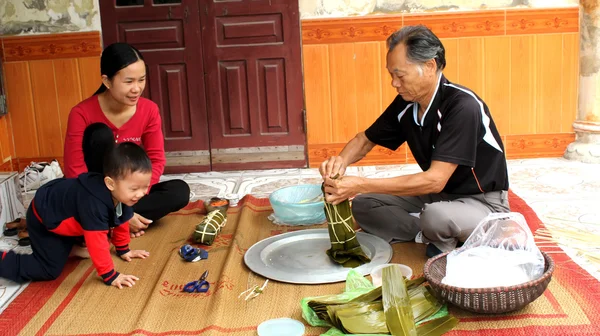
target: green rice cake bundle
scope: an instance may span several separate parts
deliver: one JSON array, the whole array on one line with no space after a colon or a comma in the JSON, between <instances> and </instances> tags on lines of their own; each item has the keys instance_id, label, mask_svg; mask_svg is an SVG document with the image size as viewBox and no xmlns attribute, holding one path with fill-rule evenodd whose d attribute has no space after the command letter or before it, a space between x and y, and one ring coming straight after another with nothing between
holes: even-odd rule
<instances>
[{"instance_id":1,"label":"green rice cake bundle","mask_svg":"<svg viewBox=\"0 0 600 336\"><path fill-rule=\"evenodd\" d=\"M196 226L193 236L195 242L206 245L212 245L216 237L221 230L225 226L227 219L226 214L220 210L213 210L207 214L205 218Z\"/></svg>"},{"instance_id":2,"label":"green rice cake bundle","mask_svg":"<svg viewBox=\"0 0 600 336\"><path fill-rule=\"evenodd\" d=\"M325 201L325 205L324 209L328 225L328 229L331 245L330 249L326 251L327 255L336 263L343 265L345 267L354 268L371 261L369 257L364 252L356 237L355 230L352 228L353 220L350 202L346 198L341 204L334 205ZM323 193L325 194L323 185ZM338 178L337 175L334 179Z\"/></svg>"}]
</instances>

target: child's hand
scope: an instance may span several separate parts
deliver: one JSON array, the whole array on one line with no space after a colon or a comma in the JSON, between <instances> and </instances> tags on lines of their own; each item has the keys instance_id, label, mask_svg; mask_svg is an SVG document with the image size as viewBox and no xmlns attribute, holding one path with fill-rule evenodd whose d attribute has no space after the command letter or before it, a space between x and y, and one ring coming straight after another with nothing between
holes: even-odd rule
<instances>
[{"instance_id":1,"label":"child's hand","mask_svg":"<svg viewBox=\"0 0 600 336\"><path fill-rule=\"evenodd\" d=\"M132 258L139 258L144 259L148 257L149 257L150 253L148 251L142 250L132 250L120 256L122 259L128 262L132 260Z\"/></svg>"},{"instance_id":2,"label":"child's hand","mask_svg":"<svg viewBox=\"0 0 600 336\"><path fill-rule=\"evenodd\" d=\"M131 287L136 284L134 283L140 279L135 276L131 275L119 274L119 276L114 280L113 281L111 285L121 289L123 288L123 286Z\"/></svg>"}]
</instances>

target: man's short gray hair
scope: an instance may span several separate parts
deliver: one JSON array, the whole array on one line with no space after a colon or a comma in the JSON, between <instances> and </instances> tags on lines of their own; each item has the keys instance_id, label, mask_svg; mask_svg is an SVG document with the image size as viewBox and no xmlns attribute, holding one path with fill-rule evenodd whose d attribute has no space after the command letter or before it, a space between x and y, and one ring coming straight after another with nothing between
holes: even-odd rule
<instances>
[{"instance_id":1,"label":"man's short gray hair","mask_svg":"<svg viewBox=\"0 0 600 336\"><path fill-rule=\"evenodd\" d=\"M404 44L406 48L407 59L411 62L420 65L432 59L436 62L438 72L444 70L446 63L444 46L437 36L429 29L421 24L414 26L406 26L391 34L387 40L388 53L400 44Z\"/></svg>"}]
</instances>

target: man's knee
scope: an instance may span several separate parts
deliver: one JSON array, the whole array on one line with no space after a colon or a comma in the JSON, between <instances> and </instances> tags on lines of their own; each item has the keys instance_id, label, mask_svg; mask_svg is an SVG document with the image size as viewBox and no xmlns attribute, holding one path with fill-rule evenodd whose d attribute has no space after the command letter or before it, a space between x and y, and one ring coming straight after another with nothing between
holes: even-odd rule
<instances>
[{"instance_id":1,"label":"man's knee","mask_svg":"<svg viewBox=\"0 0 600 336\"><path fill-rule=\"evenodd\" d=\"M375 204L373 198L367 195L357 195L352 201L352 212L353 216L359 223L368 219L369 213L373 208Z\"/></svg>"},{"instance_id":2,"label":"man's knee","mask_svg":"<svg viewBox=\"0 0 600 336\"><path fill-rule=\"evenodd\" d=\"M173 202L174 211L181 209L186 206L189 202L190 192L190 187L185 181L181 180L171 180L166 182L168 185L167 187L172 198Z\"/></svg>"},{"instance_id":3,"label":"man's knee","mask_svg":"<svg viewBox=\"0 0 600 336\"><path fill-rule=\"evenodd\" d=\"M425 205L420 215L420 227L424 235L429 239L438 236L440 232L448 232L451 224L451 218L448 211L447 202L438 202L434 203L426 204Z\"/></svg>"}]
</instances>

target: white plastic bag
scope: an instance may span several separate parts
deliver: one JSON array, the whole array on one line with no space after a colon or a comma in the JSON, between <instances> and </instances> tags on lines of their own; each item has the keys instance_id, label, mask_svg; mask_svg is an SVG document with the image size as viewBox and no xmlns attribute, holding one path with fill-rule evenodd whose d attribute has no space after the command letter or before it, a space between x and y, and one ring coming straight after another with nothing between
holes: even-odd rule
<instances>
[{"instance_id":1,"label":"white plastic bag","mask_svg":"<svg viewBox=\"0 0 600 336\"><path fill-rule=\"evenodd\" d=\"M484 288L516 285L539 278L544 272L544 258L536 245L532 234L523 216L519 213L512 212L510 213L492 213L482 220L461 249L450 252L447 257L446 275L441 283L462 288Z\"/></svg>"}]
</instances>

